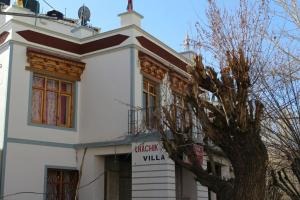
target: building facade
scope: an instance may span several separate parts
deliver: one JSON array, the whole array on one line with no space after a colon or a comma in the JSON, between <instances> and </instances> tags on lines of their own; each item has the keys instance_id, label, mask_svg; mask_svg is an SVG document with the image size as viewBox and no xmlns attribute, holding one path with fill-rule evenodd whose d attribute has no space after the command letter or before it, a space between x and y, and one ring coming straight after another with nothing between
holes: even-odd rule
<instances>
[{"instance_id":1,"label":"building facade","mask_svg":"<svg viewBox=\"0 0 300 200\"><path fill-rule=\"evenodd\" d=\"M176 166L161 147L159 134L153 129L151 122L151 108L161 105L163 80L171 80L172 88L180 93L188 77L186 66L192 63L188 57L189 53L181 54L173 50L141 28L142 16L134 11L120 14L121 28L101 33L96 29L75 24L65 20L52 20L36 18L26 18L18 16L0 15L0 142L2 150L1 155L1 195L5 197L11 195L17 200L57 199L62 200L72 199L76 196L84 200L126 200L130 199L141 200L147 199L152 200L201 200L216 199L215 195L195 181L193 174ZM227 161L220 158L220 173L224 176L229 176L230 172ZM9 5L4 12L12 12L30 14L29 10Z\"/></svg>"}]
</instances>

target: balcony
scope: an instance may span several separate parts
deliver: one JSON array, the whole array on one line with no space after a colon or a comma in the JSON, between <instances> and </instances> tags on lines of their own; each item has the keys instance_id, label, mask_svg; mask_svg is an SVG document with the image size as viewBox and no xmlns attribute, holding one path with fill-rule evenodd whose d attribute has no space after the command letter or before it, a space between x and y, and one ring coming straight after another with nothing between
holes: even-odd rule
<instances>
[{"instance_id":1,"label":"balcony","mask_svg":"<svg viewBox=\"0 0 300 200\"><path fill-rule=\"evenodd\" d=\"M131 108L128 112L128 133L132 135L140 134L145 133L149 133L157 131L157 125L155 121L155 113L157 110L157 108L152 108L154 107L150 108L132 109Z\"/></svg>"},{"instance_id":2,"label":"balcony","mask_svg":"<svg viewBox=\"0 0 300 200\"><path fill-rule=\"evenodd\" d=\"M143 134L153 133L157 133L158 129L158 125L155 116L160 110L159 108L155 108L150 108L132 109L128 111L128 134L132 135ZM193 140L197 143L202 143L204 137L201 126L199 122L196 118L193 118L193 126L192 130ZM176 115L176 122L178 130L184 130L182 121L184 116L184 112L183 112L177 108ZM163 114L162 117L164 117Z\"/></svg>"}]
</instances>

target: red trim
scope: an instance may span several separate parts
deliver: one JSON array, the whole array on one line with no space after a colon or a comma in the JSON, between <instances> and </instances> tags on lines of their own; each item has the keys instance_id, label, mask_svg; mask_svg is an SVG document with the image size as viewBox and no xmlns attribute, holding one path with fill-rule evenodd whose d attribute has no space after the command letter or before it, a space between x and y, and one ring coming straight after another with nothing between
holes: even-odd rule
<instances>
[{"instance_id":1,"label":"red trim","mask_svg":"<svg viewBox=\"0 0 300 200\"><path fill-rule=\"evenodd\" d=\"M164 59L168 61L174 65L185 71L187 71L187 67L185 66L189 65L183 61L170 53L166 50L156 44L143 36L138 36L137 39L143 47L154 53Z\"/></svg>"},{"instance_id":2,"label":"red trim","mask_svg":"<svg viewBox=\"0 0 300 200\"><path fill-rule=\"evenodd\" d=\"M5 42L5 41L7 38L9 34L9 32L5 31L1 33L0 36L0 45Z\"/></svg>"},{"instance_id":3,"label":"red trim","mask_svg":"<svg viewBox=\"0 0 300 200\"><path fill-rule=\"evenodd\" d=\"M58 49L65 51L82 55L83 54L89 53L95 51L100 50L119 45L127 39L130 37L128 36L120 34L119 34L89 42L88 43L80 44L72 42L62 39L44 34L29 30L23 30L25 31L21 31L17 32L18 34L28 41L31 42L50 47Z\"/></svg>"}]
</instances>

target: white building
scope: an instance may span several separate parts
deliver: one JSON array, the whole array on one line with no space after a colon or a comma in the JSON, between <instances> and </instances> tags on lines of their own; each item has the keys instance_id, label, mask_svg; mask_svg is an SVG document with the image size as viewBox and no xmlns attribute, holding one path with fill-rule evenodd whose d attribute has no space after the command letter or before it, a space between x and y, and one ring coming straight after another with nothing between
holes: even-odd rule
<instances>
[{"instance_id":1,"label":"white building","mask_svg":"<svg viewBox=\"0 0 300 200\"><path fill-rule=\"evenodd\" d=\"M100 33L91 28L79 26L68 21L40 19L6 15L0 15L0 140L2 151L1 174L1 196L14 195L9 199L22 200L31 200L50 199L66 200L74 197L78 176L80 180L79 195L81 200L176 200L202 200L215 199L215 195L208 195L208 189L196 183L192 174L176 166L161 149L159 134L152 132L135 135L136 128L143 120L147 129L151 122L143 117L152 111L141 112L139 120L136 112L130 112L133 108L156 107L160 104L159 91L163 79L168 77L174 80L172 88L181 92L187 76L186 65L192 62L140 28L142 16L135 12L120 14L121 27L111 31ZM11 6L6 8L5 12L31 13L26 9ZM221 167L222 175L229 174L229 167Z\"/></svg>"}]
</instances>

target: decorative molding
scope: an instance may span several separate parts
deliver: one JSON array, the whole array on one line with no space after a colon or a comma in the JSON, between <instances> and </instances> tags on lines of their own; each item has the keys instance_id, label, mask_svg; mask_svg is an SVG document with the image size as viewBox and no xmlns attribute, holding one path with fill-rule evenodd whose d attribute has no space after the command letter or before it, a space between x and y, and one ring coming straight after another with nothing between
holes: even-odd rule
<instances>
[{"instance_id":1,"label":"decorative molding","mask_svg":"<svg viewBox=\"0 0 300 200\"><path fill-rule=\"evenodd\" d=\"M114 35L81 44L62 39L41 33L30 30L25 30L23 31L18 31L17 33L26 40L30 42L46 46L73 53L81 55L89 53L96 51L105 49L119 45L129 38L130 37L126 35L118 34Z\"/></svg>"},{"instance_id":2,"label":"decorative molding","mask_svg":"<svg viewBox=\"0 0 300 200\"><path fill-rule=\"evenodd\" d=\"M158 80L161 81L163 80L168 70L167 71L167 67L162 64L161 63L150 56L141 52L139 52L139 57L141 69L142 73L153 78Z\"/></svg>"},{"instance_id":3,"label":"decorative molding","mask_svg":"<svg viewBox=\"0 0 300 200\"><path fill-rule=\"evenodd\" d=\"M27 49L27 55L29 66L26 67L26 70L32 71L38 73L46 75L54 76L55 77L60 78L71 81L79 81L81 80L81 76L85 68L85 63L79 61L66 58L59 57L55 55L50 54L31 49Z\"/></svg>"},{"instance_id":4,"label":"decorative molding","mask_svg":"<svg viewBox=\"0 0 300 200\"><path fill-rule=\"evenodd\" d=\"M9 34L9 32L5 31L1 33L0 36L0 45L5 42L5 41L7 38Z\"/></svg>"},{"instance_id":5,"label":"decorative molding","mask_svg":"<svg viewBox=\"0 0 300 200\"><path fill-rule=\"evenodd\" d=\"M142 46L148 50L164 59L184 71L187 72L187 67L188 63L187 63L174 55L168 51L156 44L150 40L143 36L138 36L136 38Z\"/></svg>"},{"instance_id":6,"label":"decorative molding","mask_svg":"<svg viewBox=\"0 0 300 200\"><path fill-rule=\"evenodd\" d=\"M170 72L170 77L171 89L174 90L174 91L182 94L186 89L188 85L188 80L179 75L179 74L172 72L171 74Z\"/></svg>"}]
</instances>

